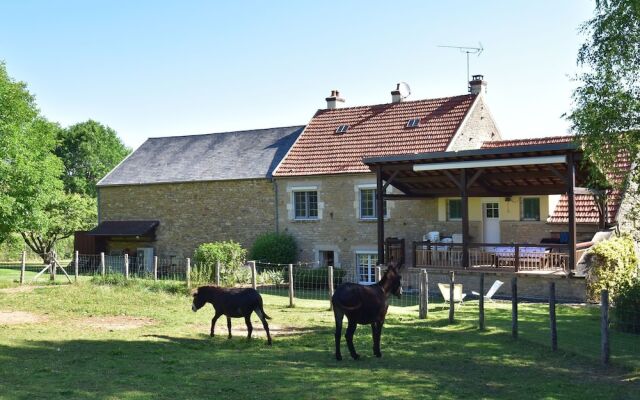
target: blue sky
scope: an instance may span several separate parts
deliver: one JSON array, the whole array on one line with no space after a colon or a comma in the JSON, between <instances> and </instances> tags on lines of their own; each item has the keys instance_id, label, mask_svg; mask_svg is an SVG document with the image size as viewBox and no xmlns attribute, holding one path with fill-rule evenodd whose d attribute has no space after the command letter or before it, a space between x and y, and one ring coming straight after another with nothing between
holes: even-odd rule
<instances>
[{"instance_id":1,"label":"blue sky","mask_svg":"<svg viewBox=\"0 0 640 400\"><path fill-rule=\"evenodd\" d=\"M483 73L488 83L488 104L505 139L565 134L569 124L560 116L570 109L576 53L584 38L579 35L578 26L592 15L593 2L582 0L544 1L274 1L60 1L0 0L0 55L12 77L27 82L45 116L65 126L91 118L113 127L128 145L135 148L148 137L191 134L305 124L318 108L323 108L331 89L339 89L350 106L391 102L389 93L400 80L411 84L411 99L448 96L466 93L466 55L437 45L475 46L481 41L486 51L479 57L471 56L471 73Z\"/></svg>"}]
</instances>

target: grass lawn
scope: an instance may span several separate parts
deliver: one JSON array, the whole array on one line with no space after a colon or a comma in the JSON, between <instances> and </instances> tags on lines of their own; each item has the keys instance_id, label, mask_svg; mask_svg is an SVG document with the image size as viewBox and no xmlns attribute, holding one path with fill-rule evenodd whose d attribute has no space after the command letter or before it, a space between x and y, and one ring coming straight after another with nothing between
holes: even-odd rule
<instances>
[{"instance_id":1,"label":"grass lawn","mask_svg":"<svg viewBox=\"0 0 640 400\"><path fill-rule=\"evenodd\" d=\"M433 303L427 320L418 320L416 307L393 307L382 333L382 359L372 357L370 327L359 326L354 343L362 357L359 361L350 360L343 340L343 362L333 359L333 319L326 300L296 300L296 308L288 308L287 296L264 295L266 313L270 315L274 345L268 347L257 317L253 318L255 340L246 341L244 323L241 319L234 319L234 338L227 340L224 318L218 322L216 338L209 338L208 331L212 312L209 306L194 314L190 309L190 298L182 294L171 294L159 289L164 285L98 286L88 282L75 285L50 285L29 291L0 291L0 314L26 318L24 322L0 325L0 398L97 399L401 399L636 399L640 398L640 336L616 334L612 338L613 367L600 367L598 360L598 309L591 307L560 306L558 310L559 352L551 352L547 343L548 325L546 304L521 305L520 338L516 341L510 337L510 307L506 302L487 306L487 330L480 332L475 328L477 312L473 302L466 303L456 315L456 323L448 324L448 312Z\"/></svg>"}]
</instances>

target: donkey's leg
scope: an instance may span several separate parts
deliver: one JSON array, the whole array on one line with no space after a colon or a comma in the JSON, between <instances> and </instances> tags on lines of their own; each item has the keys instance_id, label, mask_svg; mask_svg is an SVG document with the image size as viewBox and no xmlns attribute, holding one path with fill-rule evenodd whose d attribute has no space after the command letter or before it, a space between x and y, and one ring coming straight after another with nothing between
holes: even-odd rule
<instances>
[{"instance_id":1,"label":"donkey's leg","mask_svg":"<svg viewBox=\"0 0 640 400\"><path fill-rule=\"evenodd\" d=\"M215 325L217 321L222 314L223 313L218 313L217 311L212 319L212 320L210 332L210 336L213 337L214 335L214 331Z\"/></svg>"},{"instance_id":2,"label":"donkey's leg","mask_svg":"<svg viewBox=\"0 0 640 400\"><path fill-rule=\"evenodd\" d=\"M250 317L251 314L249 314L245 316L245 321L247 328L248 334L247 339L251 339L252 331L253 329Z\"/></svg>"},{"instance_id":3,"label":"donkey's leg","mask_svg":"<svg viewBox=\"0 0 640 400\"><path fill-rule=\"evenodd\" d=\"M349 320L348 325L345 336L348 348L353 359L355 360L359 359L360 356L356 353L353 342L353 338L355 331L357 327L357 323L353 320Z\"/></svg>"},{"instance_id":4,"label":"donkey's leg","mask_svg":"<svg viewBox=\"0 0 640 400\"><path fill-rule=\"evenodd\" d=\"M270 334L269 327L265 317L264 312L260 309L262 308L257 308L255 311L262 323L267 335L268 341L268 345L272 345L272 340Z\"/></svg>"},{"instance_id":5,"label":"donkey's leg","mask_svg":"<svg viewBox=\"0 0 640 400\"><path fill-rule=\"evenodd\" d=\"M227 318L228 336L229 339L233 338L232 337L231 330L231 318L229 316L225 317Z\"/></svg>"},{"instance_id":6,"label":"donkey's leg","mask_svg":"<svg viewBox=\"0 0 640 400\"><path fill-rule=\"evenodd\" d=\"M334 305L334 315L336 327L335 330L335 356L338 361L342 360L340 345L343 319L344 314L339 308Z\"/></svg>"},{"instance_id":7,"label":"donkey's leg","mask_svg":"<svg viewBox=\"0 0 640 400\"><path fill-rule=\"evenodd\" d=\"M380 349L380 341L381 337L382 323L380 322L375 322L371 324L372 329L373 341L373 351L374 355L378 358L382 356Z\"/></svg>"}]
</instances>

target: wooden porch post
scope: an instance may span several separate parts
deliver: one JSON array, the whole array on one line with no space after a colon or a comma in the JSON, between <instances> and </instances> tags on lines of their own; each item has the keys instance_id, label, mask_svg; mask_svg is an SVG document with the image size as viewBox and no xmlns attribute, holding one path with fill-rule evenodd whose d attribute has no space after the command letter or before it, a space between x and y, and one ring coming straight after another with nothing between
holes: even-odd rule
<instances>
[{"instance_id":1,"label":"wooden porch post","mask_svg":"<svg viewBox=\"0 0 640 400\"><path fill-rule=\"evenodd\" d=\"M384 215L383 192L384 190L382 180L382 167L377 165L376 170L376 202L377 224L377 231L378 253L378 264L385 264L384 253Z\"/></svg>"},{"instance_id":2,"label":"wooden porch post","mask_svg":"<svg viewBox=\"0 0 640 400\"><path fill-rule=\"evenodd\" d=\"M463 238L462 255L462 265L465 270L469 267L469 224L468 201L468 196L467 173L466 169L462 169L461 174L461 190L462 224L462 234Z\"/></svg>"},{"instance_id":3,"label":"wooden porch post","mask_svg":"<svg viewBox=\"0 0 640 400\"><path fill-rule=\"evenodd\" d=\"M569 272L575 269L576 259L576 229L575 206L575 166L573 153L569 153L567 156L567 170L568 174L567 179L568 214L569 244L569 263L568 270Z\"/></svg>"}]
</instances>

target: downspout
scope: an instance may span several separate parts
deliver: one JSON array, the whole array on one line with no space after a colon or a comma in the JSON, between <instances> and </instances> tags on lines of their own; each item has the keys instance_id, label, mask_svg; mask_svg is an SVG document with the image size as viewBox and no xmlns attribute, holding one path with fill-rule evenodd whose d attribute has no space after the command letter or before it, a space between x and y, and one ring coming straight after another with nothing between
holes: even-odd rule
<instances>
[{"instance_id":1,"label":"downspout","mask_svg":"<svg viewBox=\"0 0 640 400\"><path fill-rule=\"evenodd\" d=\"M101 220L100 215L100 188L97 188L97 205L96 203L97 209L97 224L99 224Z\"/></svg>"},{"instance_id":2,"label":"downspout","mask_svg":"<svg viewBox=\"0 0 640 400\"><path fill-rule=\"evenodd\" d=\"M271 178L274 186L274 193L275 199L274 203L275 209L275 232L279 234L279 222L278 201L278 187L277 182L275 178Z\"/></svg>"}]
</instances>

